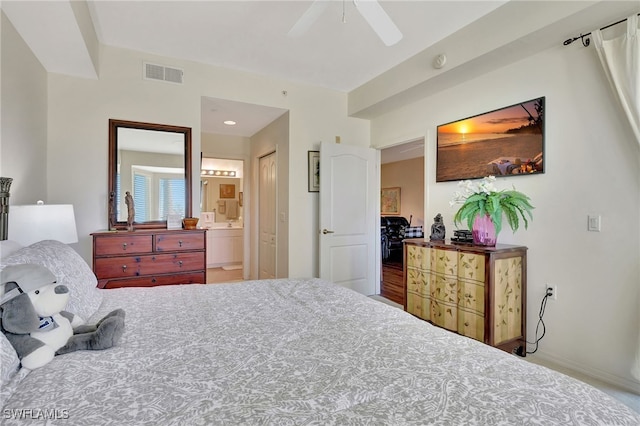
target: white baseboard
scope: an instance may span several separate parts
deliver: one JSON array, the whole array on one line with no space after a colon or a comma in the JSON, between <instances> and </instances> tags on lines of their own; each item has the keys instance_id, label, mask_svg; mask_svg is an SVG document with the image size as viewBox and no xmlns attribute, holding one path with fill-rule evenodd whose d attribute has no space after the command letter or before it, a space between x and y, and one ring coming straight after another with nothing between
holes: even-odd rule
<instances>
[{"instance_id":1,"label":"white baseboard","mask_svg":"<svg viewBox=\"0 0 640 426\"><path fill-rule=\"evenodd\" d=\"M537 353L534 355L529 355L526 357L534 357L551 364L571 370L620 388L633 393L640 395L640 383L634 380L611 374L595 368L585 367L569 360L546 353Z\"/></svg>"}]
</instances>

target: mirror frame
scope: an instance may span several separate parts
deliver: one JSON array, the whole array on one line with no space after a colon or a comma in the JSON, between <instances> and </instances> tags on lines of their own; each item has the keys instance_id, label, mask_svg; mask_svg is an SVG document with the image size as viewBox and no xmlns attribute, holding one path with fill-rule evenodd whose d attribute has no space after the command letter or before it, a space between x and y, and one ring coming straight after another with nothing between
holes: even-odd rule
<instances>
[{"instance_id":1,"label":"mirror frame","mask_svg":"<svg viewBox=\"0 0 640 426\"><path fill-rule=\"evenodd\" d=\"M185 174L185 217L192 217L192 143L191 128L178 126L139 122L113 119L109 119L109 146L108 175L108 221L109 229L113 229L122 230L127 229L127 221L117 221L117 213L115 207L111 208L110 204L115 201L111 199L111 193L115 194L116 188L118 146L117 133L118 128L129 128L179 133L184 134L184 152L185 162L184 166ZM161 221L134 222L134 228L141 229L150 229L167 228L167 223L166 219Z\"/></svg>"}]
</instances>

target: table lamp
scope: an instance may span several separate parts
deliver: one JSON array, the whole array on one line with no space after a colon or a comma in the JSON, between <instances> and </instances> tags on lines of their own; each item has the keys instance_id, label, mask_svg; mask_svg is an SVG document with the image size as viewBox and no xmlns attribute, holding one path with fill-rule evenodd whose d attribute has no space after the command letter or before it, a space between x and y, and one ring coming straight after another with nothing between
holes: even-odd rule
<instances>
[{"instance_id":1,"label":"table lamp","mask_svg":"<svg viewBox=\"0 0 640 426\"><path fill-rule=\"evenodd\" d=\"M74 243L78 242L76 226L73 205L67 204L58 204L46 205L40 200L36 205L20 205L10 206L9 212L8 229L8 239L15 241L24 246L27 246L42 240L56 240L66 244Z\"/></svg>"}]
</instances>

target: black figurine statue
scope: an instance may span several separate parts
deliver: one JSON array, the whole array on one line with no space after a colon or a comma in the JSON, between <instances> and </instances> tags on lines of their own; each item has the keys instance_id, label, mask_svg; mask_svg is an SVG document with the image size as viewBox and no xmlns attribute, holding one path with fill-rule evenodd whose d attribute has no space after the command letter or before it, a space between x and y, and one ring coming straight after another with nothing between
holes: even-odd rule
<instances>
[{"instance_id":1,"label":"black figurine statue","mask_svg":"<svg viewBox=\"0 0 640 426\"><path fill-rule=\"evenodd\" d=\"M430 240L433 241L444 241L445 237L445 226L443 222L442 216L439 212L434 219L434 222L431 227L431 231Z\"/></svg>"},{"instance_id":2,"label":"black figurine statue","mask_svg":"<svg viewBox=\"0 0 640 426\"><path fill-rule=\"evenodd\" d=\"M117 220L116 215L115 197L116 193L112 191L109 195L108 210L108 222L109 224L108 229L112 231L116 229L115 226L115 221Z\"/></svg>"}]
</instances>

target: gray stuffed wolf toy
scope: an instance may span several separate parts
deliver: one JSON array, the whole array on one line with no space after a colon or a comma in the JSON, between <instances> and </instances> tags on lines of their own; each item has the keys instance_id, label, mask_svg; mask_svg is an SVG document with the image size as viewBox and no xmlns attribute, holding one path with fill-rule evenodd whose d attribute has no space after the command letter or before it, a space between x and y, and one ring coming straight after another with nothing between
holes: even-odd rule
<instances>
[{"instance_id":1,"label":"gray stuffed wolf toy","mask_svg":"<svg viewBox=\"0 0 640 426\"><path fill-rule=\"evenodd\" d=\"M0 273L0 283L4 288L4 293L0 292L0 307L1 311L0 328L15 349L23 367L30 369L42 367L52 360L54 356L80 350L97 350L106 349L116 345L123 333L125 312L121 309L114 310L94 325L83 325L83 320L70 312L64 311L69 299L69 289L64 285L56 284L56 277L45 267L34 264L7 265Z\"/></svg>"}]
</instances>

